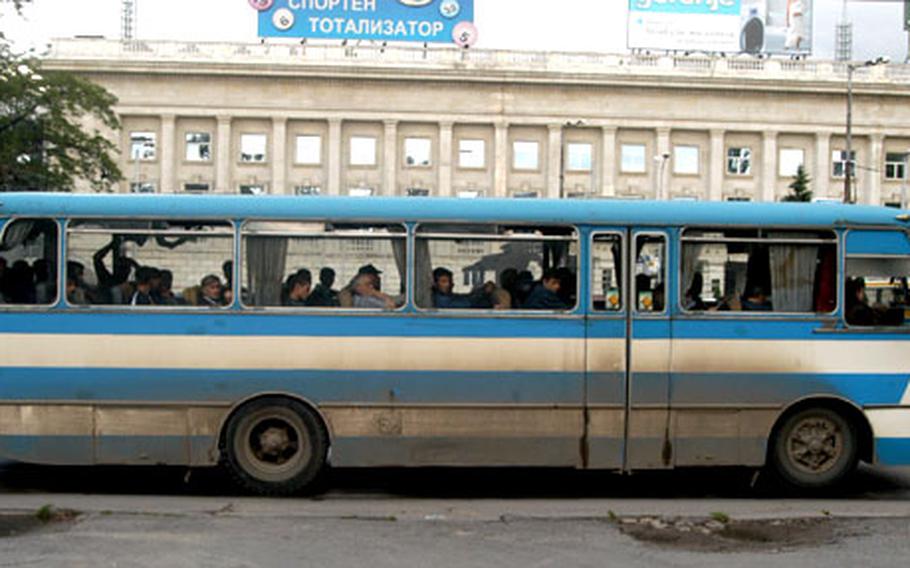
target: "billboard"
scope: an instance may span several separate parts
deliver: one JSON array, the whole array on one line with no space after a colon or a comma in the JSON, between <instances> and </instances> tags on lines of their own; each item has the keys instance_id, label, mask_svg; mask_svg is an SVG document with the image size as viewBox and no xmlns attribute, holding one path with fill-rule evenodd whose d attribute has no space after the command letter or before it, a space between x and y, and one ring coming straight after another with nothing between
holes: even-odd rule
<instances>
[{"instance_id":1,"label":"billboard","mask_svg":"<svg viewBox=\"0 0 910 568\"><path fill-rule=\"evenodd\" d=\"M249 0L250 5L258 11L258 35L262 37L430 42L437 43L454 43L463 47L472 46L478 37L474 23L474 0Z\"/></svg>"},{"instance_id":2,"label":"billboard","mask_svg":"<svg viewBox=\"0 0 910 568\"><path fill-rule=\"evenodd\" d=\"M628 47L634 49L648 49L737 53L735 52L804 55L811 52L812 38L812 0L629 0L627 38Z\"/></svg>"}]
</instances>

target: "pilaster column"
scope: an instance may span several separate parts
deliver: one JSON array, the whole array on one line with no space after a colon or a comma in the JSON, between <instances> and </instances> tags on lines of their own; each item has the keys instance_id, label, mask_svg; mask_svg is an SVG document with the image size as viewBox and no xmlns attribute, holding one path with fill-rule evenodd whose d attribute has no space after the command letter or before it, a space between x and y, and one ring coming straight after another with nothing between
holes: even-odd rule
<instances>
[{"instance_id":1,"label":"pilaster column","mask_svg":"<svg viewBox=\"0 0 910 568\"><path fill-rule=\"evenodd\" d=\"M397 121L391 120L384 121L383 168L383 186L381 195L397 195L397 172L398 168L397 155Z\"/></svg>"},{"instance_id":2,"label":"pilaster column","mask_svg":"<svg viewBox=\"0 0 910 568\"><path fill-rule=\"evenodd\" d=\"M216 168L215 191L222 193L232 193L231 167L232 163L231 156L231 116L217 116L217 122L216 145Z\"/></svg>"},{"instance_id":3,"label":"pilaster column","mask_svg":"<svg viewBox=\"0 0 910 568\"><path fill-rule=\"evenodd\" d=\"M166 192L171 193L176 191L175 160L176 137L175 134L175 115L171 114L161 115L160 171L159 192Z\"/></svg>"},{"instance_id":4,"label":"pilaster column","mask_svg":"<svg viewBox=\"0 0 910 568\"><path fill-rule=\"evenodd\" d=\"M448 197L452 195L453 141L453 123L449 122L441 122L439 125L439 156L438 177L439 175L437 194L443 197Z\"/></svg>"},{"instance_id":5,"label":"pilaster column","mask_svg":"<svg viewBox=\"0 0 910 568\"><path fill-rule=\"evenodd\" d=\"M616 153L617 127L607 126L602 128L602 141L600 167L601 175L601 194L604 196L615 196L616 192L615 181L616 173Z\"/></svg>"},{"instance_id":6,"label":"pilaster column","mask_svg":"<svg viewBox=\"0 0 910 568\"><path fill-rule=\"evenodd\" d=\"M547 185L544 197L551 198L559 198L564 197L564 189L563 187L565 166L563 162L562 133L563 125L556 124L552 124L547 126L549 132L548 145L547 172Z\"/></svg>"},{"instance_id":7,"label":"pilaster column","mask_svg":"<svg viewBox=\"0 0 910 568\"><path fill-rule=\"evenodd\" d=\"M270 193L278 195L288 194L288 190L286 178L287 150L286 152L287 140L287 121L286 117L272 117L272 126L271 189Z\"/></svg>"},{"instance_id":8,"label":"pilaster column","mask_svg":"<svg viewBox=\"0 0 910 568\"><path fill-rule=\"evenodd\" d=\"M710 130L709 177L709 184L708 199L711 201L721 201L723 198L723 183L726 158L724 144L725 131L720 129Z\"/></svg>"},{"instance_id":9,"label":"pilaster column","mask_svg":"<svg viewBox=\"0 0 910 568\"><path fill-rule=\"evenodd\" d=\"M493 197L505 197L507 194L508 182L507 178L508 174L508 157L509 153L508 144L508 125L502 121L495 124L494 141L494 178Z\"/></svg>"},{"instance_id":10,"label":"pilaster column","mask_svg":"<svg viewBox=\"0 0 910 568\"><path fill-rule=\"evenodd\" d=\"M815 137L815 168L812 184L812 190L814 195L818 197L825 197L834 196L829 193L829 184L831 168L830 157L831 159L830 142L831 135L828 133L817 133ZM843 200L842 193L838 195Z\"/></svg>"},{"instance_id":11,"label":"pilaster column","mask_svg":"<svg viewBox=\"0 0 910 568\"><path fill-rule=\"evenodd\" d=\"M882 189L882 181L884 166L883 156L884 136L880 134L874 134L869 136L869 150L868 159L865 170L865 174L868 180L866 184L867 189L864 202L873 205L881 205L882 201L881 193Z\"/></svg>"},{"instance_id":12,"label":"pilaster column","mask_svg":"<svg viewBox=\"0 0 910 568\"><path fill-rule=\"evenodd\" d=\"M775 199L776 181L777 145L778 133L773 131L764 131L763 136L762 163L761 200L767 202L773 202Z\"/></svg>"},{"instance_id":13,"label":"pilaster column","mask_svg":"<svg viewBox=\"0 0 910 568\"><path fill-rule=\"evenodd\" d=\"M659 160L653 175L656 176L656 189L654 198L660 200L665 200L669 198L669 194L668 187L671 176L671 166L670 159L671 153L670 132L670 128L662 127L656 129L656 144L657 156Z\"/></svg>"},{"instance_id":14,"label":"pilaster column","mask_svg":"<svg viewBox=\"0 0 910 568\"><path fill-rule=\"evenodd\" d=\"M337 118L330 118L328 123L327 158L326 162L327 174L327 184L326 193L329 195L341 195L341 168L342 144L343 144L341 132L342 120Z\"/></svg>"}]
</instances>

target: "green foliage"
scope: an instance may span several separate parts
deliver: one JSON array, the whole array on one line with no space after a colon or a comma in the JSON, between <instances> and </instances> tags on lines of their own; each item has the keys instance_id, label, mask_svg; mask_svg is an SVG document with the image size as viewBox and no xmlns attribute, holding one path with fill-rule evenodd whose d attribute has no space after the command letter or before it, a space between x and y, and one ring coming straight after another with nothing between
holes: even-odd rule
<instances>
[{"instance_id":1,"label":"green foliage","mask_svg":"<svg viewBox=\"0 0 910 568\"><path fill-rule=\"evenodd\" d=\"M729 515L723 512L711 512L710 516L712 520L725 524L729 523L731 519L730 519Z\"/></svg>"},{"instance_id":2,"label":"green foliage","mask_svg":"<svg viewBox=\"0 0 910 568\"><path fill-rule=\"evenodd\" d=\"M123 178L113 154L118 148L96 128L86 131L87 120L117 132L121 126L113 108L117 101L106 89L72 73L54 71L42 72L40 59L15 53L0 31L0 190L70 190L77 179L86 179L94 190L108 190L112 184ZM18 11L22 1L12 1Z\"/></svg>"},{"instance_id":3,"label":"green foliage","mask_svg":"<svg viewBox=\"0 0 910 568\"><path fill-rule=\"evenodd\" d=\"M793 181L787 186L791 189L791 193L784 197L782 201L793 202L809 202L812 198L812 192L809 188L811 180L804 168L801 164L793 177Z\"/></svg>"}]
</instances>

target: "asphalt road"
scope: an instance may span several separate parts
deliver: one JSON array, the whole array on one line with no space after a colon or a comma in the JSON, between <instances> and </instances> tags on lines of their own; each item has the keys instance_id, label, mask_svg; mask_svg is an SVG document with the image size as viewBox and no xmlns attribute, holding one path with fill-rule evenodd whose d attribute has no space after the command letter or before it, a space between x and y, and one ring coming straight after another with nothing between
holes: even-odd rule
<instances>
[{"instance_id":1,"label":"asphalt road","mask_svg":"<svg viewBox=\"0 0 910 568\"><path fill-rule=\"evenodd\" d=\"M841 492L812 498L787 496L742 470L695 470L623 476L600 473L530 469L332 470L317 495L288 499L265 499L239 495L219 472L167 468L52 468L0 463L0 566L491 566L779 566L905 566L910 555L910 470L863 469Z\"/></svg>"}]
</instances>

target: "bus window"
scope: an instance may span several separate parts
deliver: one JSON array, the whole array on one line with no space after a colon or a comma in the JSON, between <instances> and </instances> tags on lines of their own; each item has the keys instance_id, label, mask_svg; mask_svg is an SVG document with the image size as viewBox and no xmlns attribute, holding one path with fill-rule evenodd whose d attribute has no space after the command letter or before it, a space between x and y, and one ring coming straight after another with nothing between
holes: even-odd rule
<instances>
[{"instance_id":1,"label":"bus window","mask_svg":"<svg viewBox=\"0 0 910 568\"><path fill-rule=\"evenodd\" d=\"M207 308L227 306L232 300L233 226L227 222L180 220L72 220L67 227L67 302L72 305L130 306L139 309L183 306Z\"/></svg>"},{"instance_id":2,"label":"bus window","mask_svg":"<svg viewBox=\"0 0 910 568\"><path fill-rule=\"evenodd\" d=\"M635 242L636 246L635 275L635 309L639 312L663 312L665 308L666 287L665 280L666 246L666 238L661 235L649 235L645 234L636 236Z\"/></svg>"},{"instance_id":3,"label":"bus window","mask_svg":"<svg viewBox=\"0 0 910 568\"><path fill-rule=\"evenodd\" d=\"M402 307L405 300L406 234L404 226L392 224L324 223L251 221L242 227L243 282L248 294L244 294L244 305L250 307L330 308L393 310Z\"/></svg>"},{"instance_id":4,"label":"bus window","mask_svg":"<svg viewBox=\"0 0 910 568\"><path fill-rule=\"evenodd\" d=\"M591 290L593 311L622 311L622 281L621 276L622 258L621 237L617 234L598 234L593 237L591 253Z\"/></svg>"},{"instance_id":5,"label":"bus window","mask_svg":"<svg viewBox=\"0 0 910 568\"><path fill-rule=\"evenodd\" d=\"M50 219L17 219L6 224L3 228L3 239L0 245L0 304L33 305L52 305L57 297L57 260L58 234L57 223Z\"/></svg>"},{"instance_id":6,"label":"bus window","mask_svg":"<svg viewBox=\"0 0 910 568\"><path fill-rule=\"evenodd\" d=\"M836 308L836 242L834 234L829 231L790 231L735 229L703 230L686 230L683 236L681 288L682 309L689 311L739 311L793 313L830 313Z\"/></svg>"},{"instance_id":7,"label":"bus window","mask_svg":"<svg viewBox=\"0 0 910 568\"><path fill-rule=\"evenodd\" d=\"M910 257L871 257L847 258L845 290L845 305L844 312L846 323L852 326L899 326L905 324L907 312L910 308L910 292L908 292L908 276L910 276Z\"/></svg>"},{"instance_id":8,"label":"bus window","mask_svg":"<svg viewBox=\"0 0 910 568\"><path fill-rule=\"evenodd\" d=\"M577 301L577 235L572 228L482 225L420 225L416 241L416 279L415 298L418 308L436 309L554 310L561 311L572 309Z\"/></svg>"}]
</instances>

